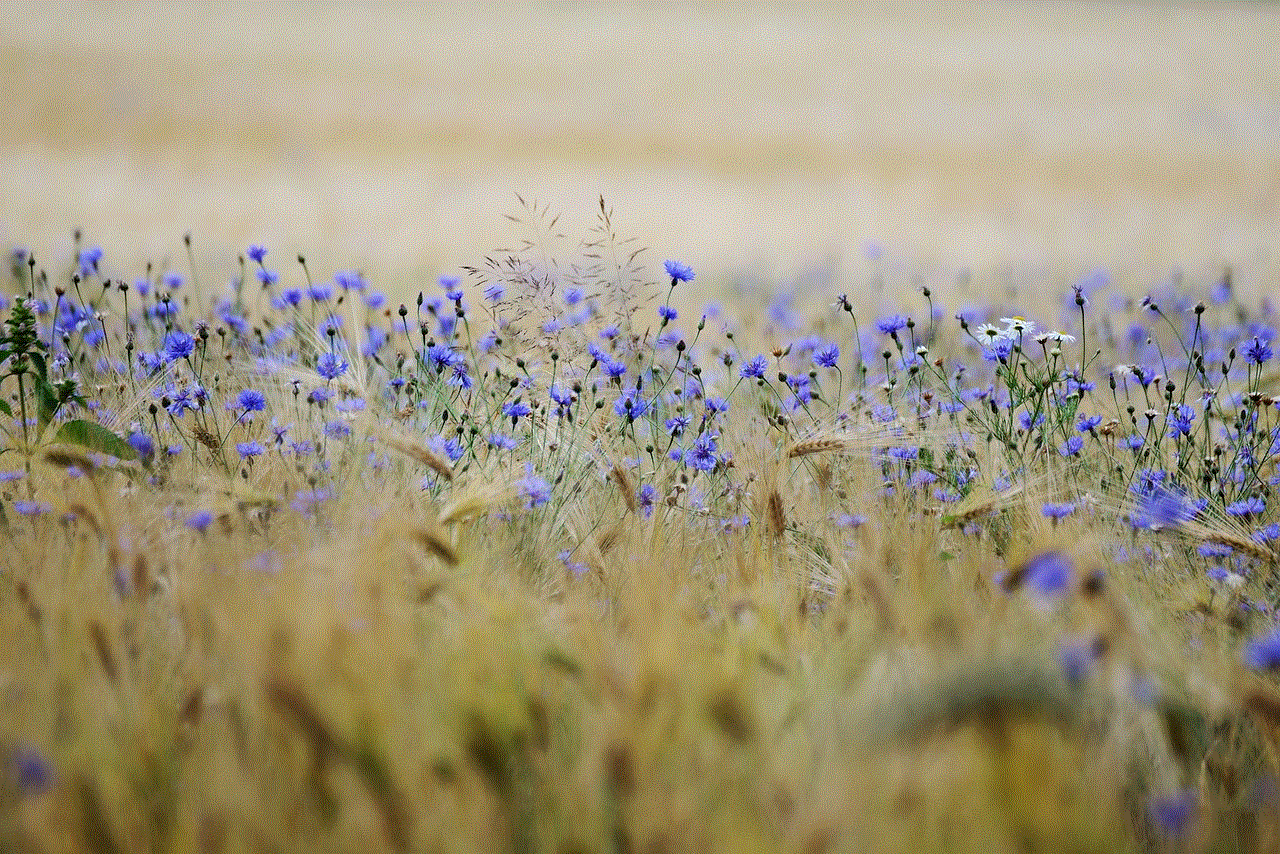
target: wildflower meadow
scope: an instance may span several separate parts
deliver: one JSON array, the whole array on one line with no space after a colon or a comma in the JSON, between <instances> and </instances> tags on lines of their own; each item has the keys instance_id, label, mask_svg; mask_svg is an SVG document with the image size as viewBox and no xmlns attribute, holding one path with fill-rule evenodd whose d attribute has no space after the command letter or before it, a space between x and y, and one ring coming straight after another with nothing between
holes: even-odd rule
<instances>
[{"instance_id":1,"label":"wildflower meadow","mask_svg":"<svg viewBox=\"0 0 1280 854\"><path fill-rule=\"evenodd\" d=\"M378 270L323 270L272 245L244 246L237 263L211 280L198 235L175 239L171 261L130 268L78 234L72 258L50 263L40 247L7 247L0 311L0 532L0 850L16 852L987 852L1260 852L1280 850L1280 638L1276 627L1280 418L1275 306L1247 269L1197 276L1066 274L1050 289L965 280L889 286L873 252L861 281L758 282L698 266L696 246L641 250L601 198L594 220L560 247L538 236L572 229L539 204L524 204L514 246L416 281L382 281Z\"/></svg>"}]
</instances>

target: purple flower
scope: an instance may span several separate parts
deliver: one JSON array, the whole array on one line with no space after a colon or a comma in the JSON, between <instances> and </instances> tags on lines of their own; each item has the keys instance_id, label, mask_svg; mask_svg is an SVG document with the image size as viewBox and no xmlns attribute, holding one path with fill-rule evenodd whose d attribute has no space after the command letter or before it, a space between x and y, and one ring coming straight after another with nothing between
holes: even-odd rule
<instances>
[{"instance_id":1,"label":"purple flower","mask_svg":"<svg viewBox=\"0 0 1280 854\"><path fill-rule=\"evenodd\" d=\"M14 500L14 508L19 514L27 516L38 516L49 512L53 509L48 503L22 499Z\"/></svg>"},{"instance_id":2,"label":"purple flower","mask_svg":"<svg viewBox=\"0 0 1280 854\"><path fill-rule=\"evenodd\" d=\"M180 330L175 329L169 332L164 338L164 351L167 362L172 362L190 357L194 350L195 342L192 336Z\"/></svg>"},{"instance_id":3,"label":"purple flower","mask_svg":"<svg viewBox=\"0 0 1280 854\"><path fill-rule=\"evenodd\" d=\"M684 462L686 466L702 471L710 471L714 469L718 461L717 454L717 438L716 434L703 433L696 438L692 446L684 453Z\"/></svg>"},{"instance_id":4,"label":"purple flower","mask_svg":"<svg viewBox=\"0 0 1280 854\"><path fill-rule=\"evenodd\" d=\"M1246 665L1252 668L1268 670L1280 667L1280 630L1273 630L1271 634L1249 641L1244 648L1243 655Z\"/></svg>"},{"instance_id":5,"label":"purple flower","mask_svg":"<svg viewBox=\"0 0 1280 854\"><path fill-rule=\"evenodd\" d=\"M1178 492L1158 484L1152 484L1148 494L1142 496L1137 514L1133 518L1136 527L1151 528L1158 526L1176 526L1190 520L1196 515L1197 509L1185 496Z\"/></svg>"},{"instance_id":6,"label":"purple flower","mask_svg":"<svg viewBox=\"0 0 1280 854\"><path fill-rule=\"evenodd\" d=\"M677 282L687 282L695 279L695 274L690 266L678 261L670 260L664 261L664 267L667 274L672 280L673 284Z\"/></svg>"},{"instance_id":7,"label":"purple flower","mask_svg":"<svg viewBox=\"0 0 1280 854\"><path fill-rule=\"evenodd\" d=\"M876 327L882 334L891 335L896 335L897 332L905 328L907 324L907 319L905 315L898 314L881 319L876 322Z\"/></svg>"},{"instance_id":8,"label":"purple flower","mask_svg":"<svg viewBox=\"0 0 1280 854\"><path fill-rule=\"evenodd\" d=\"M768 363L765 355L759 354L754 357L742 365L739 372L741 378L746 379L750 378L763 379Z\"/></svg>"},{"instance_id":9,"label":"purple flower","mask_svg":"<svg viewBox=\"0 0 1280 854\"><path fill-rule=\"evenodd\" d=\"M815 365L826 368L833 368L837 366L840 355L839 347L835 344L831 344L815 352L812 358Z\"/></svg>"},{"instance_id":10,"label":"purple flower","mask_svg":"<svg viewBox=\"0 0 1280 854\"><path fill-rule=\"evenodd\" d=\"M1073 502L1057 503L1046 502L1042 508L1042 514L1047 518L1057 521L1073 514L1076 510L1076 506Z\"/></svg>"},{"instance_id":11,"label":"purple flower","mask_svg":"<svg viewBox=\"0 0 1280 854\"><path fill-rule=\"evenodd\" d=\"M643 484L637 492L637 498L645 518L649 518L652 514L656 496L656 488L651 484Z\"/></svg>"},{"instance_id":12,"label":"purple flower","mask_svg":"<svg viewBox=\"0 0 1280 854\"><path fill-rule=\"evenodd\" d=\"M1024 583L1036 592L1046 595L1060 593L1071 584L1073 573L1073 566L1070 558L1056 550L1050 550L1033 556L1024 565Z\"/></svg>"},{"instance_id":13,"label":"purple flower","mask_svg":"<svg viewBox=\"0 0 1280 854\"><path fill-rule=\"evenodd\" d=\"M199 533L204 534L209 525L213 522L214 516L212 512L207 510L198 510L189 515L184 524Z\"/></svg>"},{"instance_id":14,"label":"purple flower","mask_svg":"<svg viewBox=\"0 0 1280 854\"><path fill-rule=\"evenodd\" d=\"M1181 404L1172 408L1167 417L1167 421L1169 428L1169 435L1175 438L1181 435L1189 435L1195 418L1195 411L1190 405Z\"/></svg>"},{"instance_id":15,"label":"purple flower","mask_svg":"<svg viewBox=\"0 0 1280 854\"><path fill-rule=\"evenodd\" d=\"M103 256L103 250L99 247L87 247L80 251L77 258L79 272L82 277L87 277L97 272L98 265Z\"/></svg>"},{"instance_id":16,"label":"purple flower","mask_svg":"<svg viewBox=\"0 0 1280 854\"><path fill-rule=\"evenodd\" d=\"M11 769L12 777L22 793L34 795L44 792L52 783L53 773L47 761L34 749L27 747L16 747L10 755L8 763Z\"/></svg>"},{"instance_id":17,"label":"purple flower","mask_svg":"<svg viewBox=\"0 0 1280 854\"><path fill-rule=\"evenodd\" d=\"M1274 354L1272 349L1267 342L1262 340L1258 337L1254 337L1252 343L1244 350L1243 355L1244 360L1248 363L1256 365L1260 365L1266 362L1272 358Z\"/></svg>"},{"instance_id":18,"label":"purple flower","mask_svg":"<svg viewBox=\"0 0 1280 854\"><path fill-rule=\"evenodd\" d=\"M1186 834L1197 809L1196 791L1189 789L1170 795L1152 797L1148 805L1148 815L1152 825L1166 838L1178 838Z\"/></svg>"},{"instance_id":19,"label":"purple flower","mask_svg":"<svg viewBox=\"0 0 1280 854\"><path fill-rule=\"evenodd\" d=\"M132 431L126 440L144 462L148 461L153 457L155 448L152 440L144 433L140 431Z\"/></svg>"},{"instance_id":20,"label":"purple flower","mask_svg":"<svg viewBox=\"0 0 1280 854\"><path fill-rule=\"evenodd\" d=\"M643 416L649 409L651 405L649 401L640 396L639 391L633 388L628 388L614 401L613 410L617 416L626 418L628 423Z\"/></svg>"},{"instance_id":21,"label":"purple flower","mask_svg":"<svg viewBox=\"0 0 1280 854\"><path fill-rule=\"evenodd\" d=\"M517 483L518 492L526 501L526 510L543 505L549 501L551 494L551 487L546 480L534 474L532 466L526 464L526 476Z\"/></svg>"},{"instance_id":22,"label":"purple flower","mask_svg":"<svg viewBox=\"0 0 1280 854\"><path fill-rule=\"evenodd\" d=\"M1084 442L1082 437L1078 435L1074 435L1069 437L1066 441L1059 445L1058 450L1061 456L1066 457L1071 457L1077 455L1083 447Z\"/></svg>"},{"instance_id":23,"label":"purple flower","mask_svg":"<svg viewBox=\"0 0 1280 854\"><path fill-rule=\"evenodd\" d=\"M182 275L172 271L165 274L162 280L165 287L171 291L178 290L182 287L184 280Z\"/></svg>"},{"instance_id":24,"label":"purple flower","mask_svg":"<svg viewBox=\"0 0 1280 854\"><path fill-rule=\"evenodd\" d=\"M673 437L680 437L691 424L691 416L687 414L679 414L668 419L664 423L664 429L667 434Z\"/></svg>"},{"instance_id":25,"label":"purple flower","mask_svg":"<svg viewBox=\"0 0 1280 854\"><path fill-rule=\"evenodd\" d=\"M1059 663L1068 682L1073 685L1078 685L1088 677L1092 670L1095 658L1096 646L1091 641L1081 643L1073 643L1063 646L1059 651Z\"/></svg>"},{"instance_id":26,"label":"purple flower","mask_svg":"<svg viewBox=\"0 0 1280 854\"><path fill-rule=\"evenodd\" d=\"M1253 496L1229 504L1226 508L1226 512L1233 516L1241 517L1262 514L1265 509L1265 501L1259 496Z\"/></svg>"},{"instance_id":27,"label":"purple flower","mask_svg":"<svg viewBox=\"0 0 1280 854\"><path fill-rule=\"evenodd\" d=\"M266 288L270 287L277 283L279 278L278 273L267 269L264 267L259 267L256 271L256 276L263 287Z\"/></svg>"},{"instance_id":28,"label":"purple flower","mask_svg":"<svg viewBox=\"0 0 1280 854\"><path fill-rule=\"evenodd\" d=\"M321 355L317 362L316 370L324 378L330 380L337 378L346 372L349 366L347 362L341 359L332 352L328 352Z\"/></svg>"},{"instance_id":29,"label":"purple flower","mask_svg":"<svg viewBox=\"0 0 1280 854\"><path fill-rule=\"evenodd\" d=\"M518 398L504 404L501 409L503 415L512 418L513 427L520 417L524 417L529 416L532 412L532 408L527 404Z\"/></svg>"},{"instance_id":30,"label":"purple flower","mask_svg":"<svg viewBox=\"0 0 1280 854\"><path fill-rule=\"evenodd\" d=\"M663 305L658 308L658 313L664 322L675 320L678 315L676 310L668 305Z\"/></svg>"},{"instance_id":31,"label":"purple flower","mask_svg":"<svg viewBox=\"0 0 1280 854\"><path fill-rule=\"evenodd\" d=\"M253 261L258 264L262 264L267 253L267 249L260 245L249 245L246 255Z\"/></svg>"},{"instance_id":32,"label":"purple flower","mask_svg":"<svg viewBox=\"0 0 1280 854\"><path fill-rule=\"evenodd\" d=\"M259 442L255 441L237 443L236 447L239 455L242 459L248 459L263 454L265 449Z\"/></svg>"},{"instance_id":33,"label":"purple flower","mask_svg":"<svg viewBox=\"0 0 1280 854\"><path fill-rule=\"evenodd\" d=\"M1084 417L1080 419L1076 426L1077 431L1081 433L1087 433L1099 426L1102 420L1102 416L1098 415Z\"/></svg>"},{"instance_id":34,"label":"purple flower","mask_svg":"<svg viewBox=\"0 0 1280 854\"><path fill-rule=\"evenodd\" d=\"M261 392L251 389L243 389L238 396L238 404L245 412L251 412L264 411L266 404L265 397Z\"/></svg>"}]
</instances>

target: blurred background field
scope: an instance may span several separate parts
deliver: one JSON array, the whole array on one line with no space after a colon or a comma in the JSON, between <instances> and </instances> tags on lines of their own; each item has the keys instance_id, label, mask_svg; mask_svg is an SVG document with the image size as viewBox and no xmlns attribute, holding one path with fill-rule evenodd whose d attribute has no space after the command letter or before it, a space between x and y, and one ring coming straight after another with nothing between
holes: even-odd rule
<instances>
[{"instance_id":1,"label":"blurred background field","mask_svg":"<svg viewBox=\"0 0 1280 854\"><path fill-rule=\"evenodd\" d=\"M322 267L365 266L383 280L457 267L508 241L515 191L545 202L588 224L600 193L615 207L619 227L665 257L681 256L705 272L754 268L779 276L817 261L844 270L878 248L912 265L1057 271L1066 276L1095 265L1147 274L1177 265L1193 273L1231 263L1250 273L1244 284L1275 283L1280 161L1280 69L1274 50L1280 10L1269 4L1104 4L742 6L226 4L5 4L0 11L0 84L8 109L0 147L0 239L53 259L69 256L74 225L122 265L175 255L189 230L215 270L253 241L285 254L303 250Z\"/></svg>"}]
</instances>

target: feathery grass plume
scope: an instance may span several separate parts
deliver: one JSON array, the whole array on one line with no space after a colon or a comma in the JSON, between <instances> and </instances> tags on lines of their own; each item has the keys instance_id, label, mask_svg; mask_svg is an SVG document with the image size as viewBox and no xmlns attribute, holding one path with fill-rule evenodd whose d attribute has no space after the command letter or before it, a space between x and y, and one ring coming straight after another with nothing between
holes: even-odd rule
<instances>
[{"instance_id":1,"label":"feathery grass plume","mask_svg":"<svg viewBox=\"0 0 1280 854\"><path fill-rule=\"evenodd\" d=\"M95 619L90 621L89 632L97 656L104 673L112 685L118 685L120 676L118 664L103 624Z\"/></svg>"},{"instance_id":2,"label":"feathery grass plume","mask_svg":"<svg viewBox=\"0 0 1280 854\"><path fill-rule=\"evenodd\" d=\"M615 462L610 469L610 477L617 486L620 493L628 510L633 513L638 511L638 501L629 474L619 463Z\"/></svg>"},{"instance_id":3,"label":"feathery grass plume","mask_svg":"<svg viewBox=\"0 0 1280 854\"><path fill-rule=\"evenodd\" d=\"M411 534L415 542L427 552L437 557L450 566L457 566L460 561L456 550L440 531L426 528L414 528Z\"/></svg>"},{"instance_id":4,"label":"feathery grass plume","mask_svg":"<svg viewBox=\"0 0 1280 854\"><path fill-rule=\"evenodd\" d=\"M66 469L75 468L87 474L91 474L97 471L98 467L92 458L78 449L67 445L52 445L43 450L44 457L48 462Z\"/></svg>"},{"instance_id":5,"label":"feathery grass plume","mask_svg":"<svg viewBox=\"0 0 1280 854\"><path fill-rule=\"evenodd\" d=\"M783 500L777 488L773 487L769 492L767 498L767 519L770 531L775 538L781 538L787 530L787 517Z\"/></svg>"},{"instance_id":6,"label":"feathery grass plume","mask_svg":"<svg viewBox=\"0 0 1280 854\"><path fill-rule=\"evenodd\" d=\"M846 451L857 447L854 441L846 437L832 436L817 436L794 442L787 451L787 457L792 459L817 454Z\"/></svg>"},{"instance_id":7,"label":"feathery grass plume","mask_svg":"<svg viewBox=\"0 0 1280 854\"><path fill-rule=\"evenodd\" d=\"M517 498L517 489L514 482L505 482L474 478L466 480L461 487L455 489L438 508L437 522L442 525L458 524L478 519L491 511L509 505Z\"/></svg>"},{"instance_id":8,"label":"feathery grass plume","mask_svg":"<svg viewBox=\"0 0 1280 854\"><path fill-rule=\"evenodd\" d=\"M380 436L383 443L402 454L428 467L447 481L453 481L454 475L452 463L422 443L384 431Z\"/></svg>"},{"instance_id":9,"label":"feathery grass plume","mask_svg":"<svg viewBox=\"0 0 1280 854\"><path fill-rule=\"evenodd\" d=\"M1006 657L985 661L973 662L928 677L915 688L897 692L873 707L870 733L876 738L890 738L900 741L911 741L947 733L968 724L1003 726L1022 721L1042 721L1066 730L1075 726L1081 719L1081 696L1060 672L1032 659Z\"/></svg>"},{"instance_id":10,"label":"feathery grass plume","mask_svg":"<svg viewBox=\"0 0 1280 854\"><path fill-rule=\"evenodd\" d=\"M32 594L27 581L21 579L15 586L15 591L18 600L23 606L30 622L38 627L43 622L43 614L41 609Z\"/></svg>"}]
</instances>

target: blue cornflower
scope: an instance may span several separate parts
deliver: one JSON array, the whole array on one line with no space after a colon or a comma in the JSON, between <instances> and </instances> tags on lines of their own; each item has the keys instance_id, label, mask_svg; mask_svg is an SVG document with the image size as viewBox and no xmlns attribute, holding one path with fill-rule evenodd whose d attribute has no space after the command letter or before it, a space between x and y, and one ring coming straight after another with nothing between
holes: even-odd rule
<instances>
[{"instance_id":1,"label":"blue cornflower","mask_svg":"<svg viewBox=\"0 0 1280 854\"><path fill-rule=\"evenodd\" d=\"M519 418L529 416L532 412L531 407L519 398L504 404L501 409L503 415L511 418L514 427Z\"/></svg>"},{"instance_id":2,"label":"blue cornflower","mask_svg":"<svg viewBox=\"0 0 1280 854\"><path fill-rule=\"evenodd\" d=\"M1175 438L1181 435L1189 435L1192 429L1192 424L1195 418L1195 411L1190 405L1181 404L1172 408L1167 417L1167 421L1169 428L1169 435Z\"/></svg>"},{"instance_id":3,"label":"blue cornflower","mask_svg":"<svg viewBox=\"0 0 1280 854\"><path fill-rule=\"evenodd\" d=\"M837 366L840 355L839 347L835 344L831 344L820 349L813 355L812 359L815 365L826 368L833 368Z\"/></svg>"},{"instance_id":4,"label":"blue cornflower","mask_svg":"<svg viewBox=\"0 0 1280 854\"><path fill-rule=\"evenodd\" d=\"M614 401L613 408L616 415L627 418L629 423L644 415L650 408L651 402L641 397L637 389L628 388Z\"/></svg>"},{"instance_id":5,"label":"blue cornflower","mask_svg":"<svg viewBox=\"0 0 1280 854\"><path fill-rule=\"evenodd\" d=\"M1071 502L1058 503L1046 502L1042 508L1042 513L1045 517L1055 521L1062 519L1073 514L1076 509L1076 505Z\"/></svg>"},{"instance_id":6,"label":"blue cornflower","mask_svg":"<svg viewBox=\"0 0 1280 854\"><path fill-rule=\"evenodd\" d=\"M240 407L247 412L263 411L266 406L266 401L264 395L259 391L252 389L243 389L238 396L238 403Z\"/></svg>"},{"instance_id":7,"label":"blue cornflower","mask_svg":"<svg viewBox=\"0 0 1280 854\"><path fill-rule=\"evenodd\" d=\"M656 488L651 484L643 484L637 492L637 497L639 505L645 518L649 518L652 514L656 496Z\"/></svg>"},{"instance_id":8,"label":"blue cornflower","mask_svg":"<svg viewBox=\"0 0 1280 854\"><path fill-rule=\"evenodd\" d=\"M712 416L728 412L730 408L730 404L725 398L717 396L713 396L705 398L705 403L708 414Z\"/></svg>"},{"instance_id":9,"label":"blue cornflower","mask_svg":"<svg viewBox=\"0 0 1280 854\"><path fill-rule=\"evenodd\" d=\"M446 299L456 302L462 299L463 293L459 286L460 279L455 276L444 275L440 277L438 281L440 286L445 292Z\"/></svg>"},{"instance_id":10,"label":"blue cornflower","mask_svg":"<svg viewBox=\"0 0 1280 854\"><path fill-rule=\"evenodd\" d=\"M203 535L214 519L214 514L208 510L198 510L189 515L183 524Z\"/></svg>"},{"instance_id":11,"label":"blue cornflower","mask_svg":"<svg viewBox=\"0 0 1280 854\"><path fill-rule=\"evenodd\" d=\"M366 289L367 285L360 273L355 271L340 271L334 274L334 282L344 291L355 290L358 292L362 292Z\"/></svg>"},{"instance_id":12,"label":"blue cornflower","mask_svg":"<svg viewBox=\"0 0 1280 854\"><path fill-rule=\"evenodd\" d=\"M249 245L246 255L253 261L258 264L262 264L267 253L267 249L260 245Z\"/></svg>"},{"instance_id":13,"label":"blue cornflower","mask_svg":"<svg viewBox=\"0 0 1280 854\"><path fill-rule=\"evenodd\" d=\"M496 303L501 301L505 293L505 286L499 282L492 282L487 284L483 292L485 297L489 302Z\"/></svg>"},{"instance_id":14,"label":"blue cornflower","mask_svg":"<svg viewBox=\"0 0 1280 854\"><path fill-rule=\"evenodd\" d=\"M164 352L167 361L171 362L190 357L194 350L195 341L192 336L180 330L175 329L169 332L164 338Z\"/></svg>"},{"instance_id":15,"label":"blue cornflower","mask_svg":"<svg viewBox=\"0 0 1280 854\"><path fill-rule=\"evenodd\" d=\"M983 346L982 351L983 359L989 362L1005 361L1012 355L1014 343L1011 339L1003 338L994 340L989 346Z\"/></svg>"},{"instance_id":16,"label":"blue cornflower","mask_svg":"<svg viewBox=\"0 0 1280 854\"><path fill-rule=\"evenodd\" d=\"M264 267L259 267L255 272L257 278L265 289L274 285L278 282L279 276L276 272L269 270Z\"/></svg>"},{"instance_id":17,"label":"blue cornflower","mask_svg":"<svg viewBox=\"0 0 1280 854\"><path fill-rule=\"evenodd\" d=\"M1142 497L1137 517L1141 524L1136 527L1176 526L1192 519L1198 510L1183 494L1157 484L1152 486L1148 494Z\"/></svg>"},{"instance_id":18,"label":"blue cornflower","mask_svg":"<svg viewBox=\"0 0 1280 854\"><path fill-rule=\"evenodd\" d=\"M762 354L758 354L750 360L743 364L739 372L740 376L744 379L750 378L763 379L768 363L766 357Z\"/></svg>"},{"instance_id":19,"label":"blue cornflower","mask_svg":"<svg viewBox=\"0 0 1280 854\"><path fill-rule=\"evenodd\" d=\"M690 425L691 421L691 416L687 414L680 414L667 419L664 423L664 429L671 437L680 437Z\"/></svg>"},{"instance_id":20,"label":"blue cornflower","mask_svg":"<svg viewBox=\"0 0 1280 854\"><path fill-rule=\"evenodd\" d=\"M162 281L164 286L168 289L172 291L181 289L184 282L183 276L176 272L170 271L164 275Z\"/></svg>"},{"instance_id":21,"label":"blue cornflower","mask_svg":"<svg viewBox=\"0 0 1280 854\"><path fill-rule=\"evenodd\" d=\"M97 272L98 265L103 256L103 250L99 247L94 246L86 248L80 251L77 258L79 272L82 277L86 277Z\"/></svg>"},{"instance_id":22,"label":"blue cornflower","mask_svg":"<svg viewBox=\"0 0 1280 854\"><path fill-rule=\"evenodd\" d=\"M712 471L717 465L717 435L708 433L703 433L696 438L692 446L684 453L684 462L686 466L702 471Z\"/></svg>"},{"instance_id":23,"label":"blue cornflower","mask_svg":"<svg viewBox=\"0 0 1280 854\"><path fill-rule=\"evenodd\" d=\"M1208 558L1222 558L1229 557L1234 551L1233 547L1229 545L1221 543L1205 542L1197 546L1197 552L1200 556Z\"/></svg>"},{"instance_id":24,"label":"blue cornflower","mask_svg":"<svg viewBox=\"0 0 1280 854\"><path fill-rule=\"evenodd\" d=\"M10 755L8 762L14 780L22 793L33 795L42 793L52 784L53 772L47 761L34 749L27 747L16 747Z\"/></svg>"},{"instance_id":25,"label":"blue cornflower","mask_svg":"<svg viewBox=\"0 0 1280 854\"><path fill-rule=\"evenodd\" d=\"M1081 433L1086 433L1095 429L1101 424L1102 416L1098 415L1084 417L1080 419L1076 426L1077 431Z\"/></svg>"},{"instance_id":26,"label":"blue cornflower","mask_svg":"<svg viewBox=\"0 0 1280 854\"><path fill-rule=\"evenodd\" d=\"M1271 634L1250 641L1245 645L1243 653L1244 660L1247 666L1257 669L1275 669L1280 666L1280 630L1273 630Z\"/></svg>"},{"instance_id":27,"label":"blue cornflower","mask_svg":"<svg viewBox=\"0 0 1280 854\"><path fill-rule=\"evenodd\" d=\"M126 441L135 451L143 462L149 462L154 455L155 448L153 440L143 432L134 430L128 437Z\"/></svg>"},{"instance_id":28,"label":"blue cornflower","mask_svg":"<svg viewBox=\"0 0 1280 854\"><path fill-rule=\"evenodd\" d=\"M345 421L341 419L335 419L327 422L324 426L323 431L326 437L336 440L344 439L352 433L350 425Z\"/></svg>"},{"instance_id":29,"label":"blue cornflower","mask_svg":"<svg viewBox=\"0 0 1280 854\"><path fill-rule=\"evenodd\" d=\"M676 309L664 304L658 308L658 313L664 322L664 323L676 319L678 315Z\"/></svg>"},{"instance_id":30,"label":"blue cornflower","mask_svg":"<svg viewBox=\"0 0 1280 854\"><path fill-rule=\"evenodd\" d=\"M242 459L248 459L263 454L265 450L259 442L255 441L237 443L236 447L239 455Z\"/></svg>"},{"instance_id":31,"label":"blue cornflower","mask_svg":"<svg viewBox=\"0 0 1280 854\"><path fill-rule=\"evenodd\" d=\"M1265 501L1259 496L1251 496L1251 497L1234 502L1230 504L1226 507L1226 512L1233 516L1241 517L1255 515L1259 515L1265 511Z\"/></svg>"},{"instance_id":32,"label":"blue cornflower","mask_svg":"<svg viewBox=\"0 0 1280 854\"><path fill-rule=\"evenodd\" d=\"M1197 798L1194 790L1189 789L1170 795L1152 797L1148 805L1148 815L1152 825L1166 838L1176 838L1185 836L1197 810Z\"/></svg>"},{"instance_id":33,"label":"blue cornflower","mask_svg":"<svg viewBox=\"0 0 1280 854\"><path fill-rule=\"evenodd\" d=\"M1243 358L1247 363L1255 365L1260 365L1266 362L1272 358L1274 354L1272 349L1267 342L1258 337L1254 337L1253 342L1243 351Z\"/></svg>"},{"instance_id":34,"label":"blue cornflower","mask_svg":"<svg viewBox=\"0 0 1280 854\"><path fill-rule=\"evenodd\" d=\"M534 474L532 466L526 464L526 476L517 483L518 492L526 501L526 509L532 509L548 502L551 495L551 486L546 480Z\"/></svg>"},{"instance_id":35,"label":"blue cornflower","mask_svg":"<svg viewBox=\"0 0 1280 854\"><path fill-rule=\"evenodd\" d=\"M454 366L462 361L463 357L447 345L439 344L433 344L426 349L425 358L438 373L446 368Z\"/></svg>"},{"instance_id":36,"label":"blue cornflower","mask_svg":"<svg viewBox=\"0 0 1280 854\"><path fill-rule=\"evenodd\" d=\"M883 334L892 336L906 327L907 323L907 317L900 314L896 314L876 321L876 328Z\"/></svg>"},{"instance_id":37,"label":"blue cornflower","mask_svg":"<svg viewBox=\"0 0 1280 854\"><path fill-rule=\"evenodd\" d=\"M609 378L615 379L624 375L628 371L625 362L606 359L602 361L602 366L605 373Z\"/></svg>"},{"instance_id":38,"label":"blue cornflower","mask_svg":"<svg viewBox=\"0 0 1280 854\"><path fill-rule=\"evenodd\" d=\"M1127 436L1120 440L1120 444L1124 447L1135 452L1143 447L1145 443L1145 438L1140 434L1135 433Z\"/></svg>"},{"instance_id":39,"label":"blue cornflower","mask_svg":"<svg viewBox=\"0 0 1280 854\"><path fill-rule=\"evenodd\" d=\"M29 516L38 516L49 512L53 509L48 503L22 499L14 500L14 508L19 514Z\"/></svg>"},{"instance_id":40,"label":"blue cornflower","mask_svg":"<svg viewBox=\"0 0 1280 854\"><path fill-rule=\"evenodd\" d=\"M331 352L326 352L318 358L316 369L319 374L326 379L331 380L335 379L345 373L349 367L347 362Z\"/></svg>"},{"instance_id":41,"label":"blue cornflower","mask_svg":"<svg viewBox=\"0 0 1280 854\"><path fill-rule=\"evenodd\" d=\"M672 280L673 284L677 282L686 282L695 279L695 274L691 267L678 261L670 260L664 261L664 267L667 274Z\"/></svg>"},{"instance_id":42,"label":"blue cornflower","mask_svg":"<svg viewBox=\"0 0 1280 854\"><path fill-rule=\"evenodd\" d=\"M1058 450L1061 456L1065 457L1069 457L1077 455L1083 447L1084 442L1082 437L1078 435L1072 435L1064 442L1059 445Z\"/></svg>"},{"instance_id":43,"label":"blue cornflower","mask_svg":"<svg viewBox=\"0 0 1280 854\"><path fill-rule=\"evenodd\" d=\"M1067 644L1060 648L1058 657L1063 674L1069 683L1073 685L1078 685L1088 678L1092 670L1096 655L1096 644L1092 642L1079 642Z\"/></svg>"},{"instance_id":44,"label":"blue cornflower","mask_svg":"<svg viewBox=\"0 0 1280 854\"><path fill-rule=\"evenodd\" d=\"M486 437L486 441L490 446L500 450L510 451L515 449L520 446L520 441L510 436L501 433L493 432Z\"/></svg>"},{"instance_id":45,"label":"blue cornflower","mask_svg":"<svg viewBox=\"0 0 1280 854\"><path fill-rule=\"evenodd\" d=\"M1070 558L1055 549L1034 556L1025 562L1023 569L1024 584L1039 593L1049 595L1061 592L1070 585L1073 575L1073 566Z\"/></svg>"}]
</instances>

